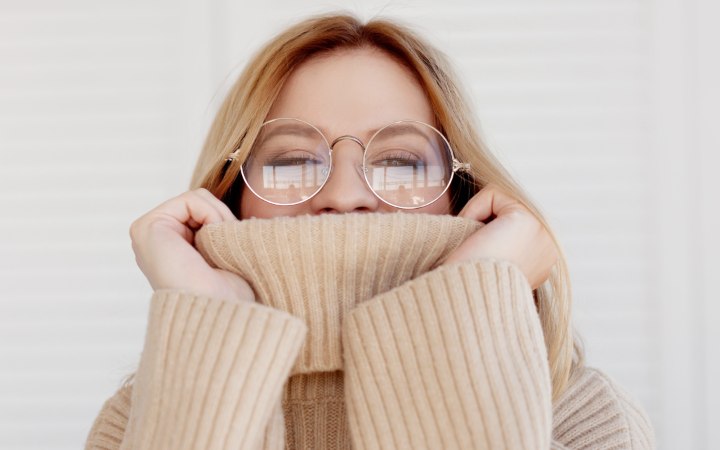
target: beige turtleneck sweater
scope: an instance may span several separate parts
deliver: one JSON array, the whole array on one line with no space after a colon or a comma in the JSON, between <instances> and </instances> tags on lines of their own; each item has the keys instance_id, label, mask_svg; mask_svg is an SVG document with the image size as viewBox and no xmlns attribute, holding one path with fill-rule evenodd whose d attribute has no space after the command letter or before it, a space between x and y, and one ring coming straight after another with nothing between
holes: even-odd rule
<instances>
[{"instance_id":1,"label":"beige turtleneck sweater","mask_svg":"<svg viewBox=\"0 0 720 450\"><path fill-rule=\"evenodd\" d=\"M553 405L549 369L542 331L529 284L519 268L510 262L490 259L450 265L438 264L482 223L454 217L407 214L350 214L346 215L244 220L203 227L196 237L197 248L212 265L240 274L254 289L258 301L238 303L171 290L156 291L151 300L146 338L136 377L106 401L89 434L85 449L468 449L654 449L653 429L642 409L607 376L592 368L579 368L565 392Z\"/></svg>"}]
</instances>

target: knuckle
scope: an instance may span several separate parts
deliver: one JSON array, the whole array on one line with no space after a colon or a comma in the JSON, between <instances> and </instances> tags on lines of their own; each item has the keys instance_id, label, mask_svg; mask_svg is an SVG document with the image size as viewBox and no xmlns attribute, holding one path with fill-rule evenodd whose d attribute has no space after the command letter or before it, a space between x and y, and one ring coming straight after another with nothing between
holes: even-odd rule
<instances>
[{"instance_id":1,"label":"knuckle","mask_svg":"<svg viewBox=\"0 0 720 450\"><path fill-rule=\"evenodd\" d=\"M138 234L139 232L140 225L139 221L141 220L137 219L130 224L129 228L129 232L130 238L134 240Z\"/></svg>"},{"instance_id":2,"label":"knuckle","mask_svg":"<svg viewBox=\"0 0 720 450\"><path fill-rule=\"evenodd\" d=\"M166 229L165 222L161 220L153 220L148 223L145 227L146 231L151 235L155 235L151 233L156 233L160 231L164 231Z\"/></svg>"},{"instance_id":3,"label":"knuckle","mask_svg":"<svg viewBox=\"0 0 720 450\"><path fill-rule=\"evenodd\" d=\"M199 188L193 191L193 193L194 197L203 202L207 202L211 200L212 195L204 188Z\"/></svg>"},{"instance_id":4,"label":"knuckle","mask_svg":"<svg viewBox=\"0 0 720 450\"><path fill-rule=\"evenodd\" d=\"M511 218L524 219L530 222L535 222L535 219L533 215L521 208L512 208L507 212L507 216Z\"/></svg>"},{"instance_id":5,"label":"knuckle","mask_svg":"<svg viewBox=\"0 0 720 450\"><path fill-rule=\"evenodd\" d=\"M147 235L148 231L151 231L155 228L159 221L157 216L152 214L148 214L132 222L129 228L129 234L132 240L136 241Z\"/></svg>"}]
</instances>

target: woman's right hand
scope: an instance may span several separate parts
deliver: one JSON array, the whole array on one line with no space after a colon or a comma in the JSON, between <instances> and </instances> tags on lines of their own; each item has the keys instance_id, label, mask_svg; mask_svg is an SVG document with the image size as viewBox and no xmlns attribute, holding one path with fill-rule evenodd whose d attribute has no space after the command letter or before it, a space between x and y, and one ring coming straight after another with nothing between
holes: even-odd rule
<instances>
[{"instance_id":1,"label":"woman's right hand","mask_svg":"<svg viewBox=\"0 0 720 450\"><path fill-rule=\"evenodd\" d=\"M195 294L234 301L255 301L254 293L248 283L240 276L224 270L210 267L194 246L195 231L206 224L237 220L229 208L206 189L202 188L186 192L165 202L134 221L129 229L137 264L148 280L154 290L163 289L184 290Z\"/></svg>"}]
</instances>

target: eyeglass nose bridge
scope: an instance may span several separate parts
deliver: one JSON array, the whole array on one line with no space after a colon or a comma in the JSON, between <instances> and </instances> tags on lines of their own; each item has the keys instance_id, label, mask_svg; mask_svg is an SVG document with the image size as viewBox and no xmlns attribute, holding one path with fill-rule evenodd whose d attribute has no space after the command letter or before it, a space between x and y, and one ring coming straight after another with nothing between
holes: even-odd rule
<instances>
[{"instance_id":1,"label":"eyeglass nose bridge","mask_svg":"<svg viewBox=\"0 0 720 450\"><path fill-rule=\"evenodd\" d=\"M363 151L364 152L366 148L363 142L358 138L354 136L350 135L344 135L339 137L332 141L330 145L330 149L333 150L335 145L339 142L343 140L350 140L354 142L360 146Z\"/></svg>"},{"instance_id":2,"label":"eyeglass nose bridge","mask_svg":"<svg viewBox=\"0 0 720 450\"><path fill-rule=\"evenodd\" d=\"M343 140L349 140L356 143L362 150L364 154L366 148L365 144L358 138L354 136L350 135L342 135L333 140L329 147L331 151L331 162L332 160L332 153L336 144ZM365 178L365 172L368 170L364 167L364 163L356 167L359 175L363 178ZM367 182L367 179L364 180Z\"/></svg>"}]
</instances>

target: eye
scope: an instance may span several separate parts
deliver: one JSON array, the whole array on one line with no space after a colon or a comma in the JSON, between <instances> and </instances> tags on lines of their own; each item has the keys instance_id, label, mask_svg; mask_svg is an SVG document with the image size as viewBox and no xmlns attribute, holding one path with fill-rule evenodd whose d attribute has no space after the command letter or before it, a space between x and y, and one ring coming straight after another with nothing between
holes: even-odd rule
<instances>
[{"instance_id":1,"label":"eye","mask_svg":"<svg viewBox=\"0 0 720 450\"><path fill-rule=\"evenodd\" d=\"M266 161L264 165L267 166L290 166L313 165L317 165L324 164L324 162L316 157L310 156L311 155L304 156L300 155L296 156L287 156L283 155L281 156L277 156Z\"/></svg>"},{"instance_id":2,"label":"eye","mask_svg":"<svg viewBox=\"0 0 720 450\"><path fill-rule=\"evenodd\" d=\"M280 166L287 167L291 166L318 165L326 164L327 158L323 155L305 146L264 146L259 149L255 155L262 166Z\"/></svg>"},{"instance_id":3,"label":"eye","mask_svg":"<svg viewBox=\"0 0 720 450\"><path fill-rule=\"evenodd\" d=\"M405 167L410 166L415 167L424 165L424 161L412 153L405 151L399 151L395 150L393 151L385 151L379 154L373 155L369 162L370 165L384 167Z\"/></svg>"},{"instance_id":4,"label":"eye","mask_svg":"<svg viewBox=\"0 0 720 450\"><path fill-rule=\"evenodd\" d=\"M418 162L414 161L405 159L398 159L396 158L392 159L389 158L381 160L372 162L374 166L395 167L416 166Z\"/></svg>"}]
</instances>

